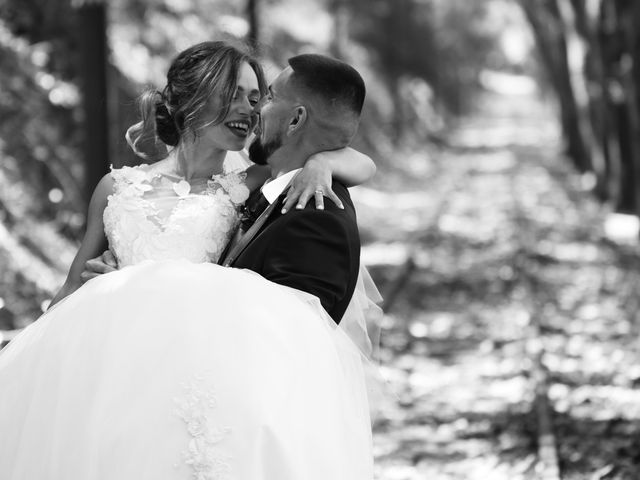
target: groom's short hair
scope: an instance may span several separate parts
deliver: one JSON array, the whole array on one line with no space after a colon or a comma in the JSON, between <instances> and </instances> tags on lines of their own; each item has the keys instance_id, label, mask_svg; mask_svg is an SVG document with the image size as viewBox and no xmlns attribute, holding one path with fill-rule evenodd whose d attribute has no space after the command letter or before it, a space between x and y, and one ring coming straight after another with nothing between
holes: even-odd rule
<instances>
[{"instance_id":1,"label":"groom's short hair","mask_svg":"<svg viewBox=\"0 0 640 480\"><path fill-rule=\"evenodd\" d=\"M303 54L288 59L292 73L290 79L292 87L308 101L307 105L315 112L313 116L316 127L313 136L316 141L324 147L340 148L348 145L356 133L358 126L366 92L364 81L358 72L351 66L344 62L327 56L316 54Z\"/></svg>"},{"instance_id":2,"label":"groom's short hair","mask_svg":"<svg viewBox=\"0 0 640 480\"><path fill-rule=\"evenodd\" d=\"M289 58L288 62L293 71L292 79L295 85L322 99L326 104L335 108L347 110L359 116L361 112L366 92L364 81L356 69L344 62L327 56L316 54L303 54Z\"/></svg>"}]
</instances>

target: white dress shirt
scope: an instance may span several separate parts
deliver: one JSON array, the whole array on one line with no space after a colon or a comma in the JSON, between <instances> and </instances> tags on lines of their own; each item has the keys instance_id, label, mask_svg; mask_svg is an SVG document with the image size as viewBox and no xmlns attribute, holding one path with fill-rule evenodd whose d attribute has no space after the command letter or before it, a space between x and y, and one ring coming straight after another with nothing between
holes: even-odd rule
<instances>
[{"instance_id":1,"label":"white dress shirt","mask_svg":"<svg viewBox=\"0 0 640 480\"><path fill-rule=\"evenodd\" d=\"M280 176L275 179L268 181L262 188L262 192L265 197L271 205L279 197L290 183L293 178L301 169L299 168L286 173Z\"/></svg>"}]
</instances>

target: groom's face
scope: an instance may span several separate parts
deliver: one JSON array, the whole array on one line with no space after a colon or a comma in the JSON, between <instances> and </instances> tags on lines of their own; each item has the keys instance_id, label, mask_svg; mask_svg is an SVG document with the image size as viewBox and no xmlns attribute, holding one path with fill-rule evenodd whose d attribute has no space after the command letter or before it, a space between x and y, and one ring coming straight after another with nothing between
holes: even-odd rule
<instances>
[{"instance_id":1,"label":"groom's face","mask_svg":"<svg viewBox=\"0 0 640 480\"><path fill-rule=\"evenodd\" d=\"M269 158L287 141L286 132L290 119L291 110L295 109L296 102L287 86L292 71L290 66L279 75L269 87L269 92L260 102L256 108L255 112L258 116L258 123L255 131L256 137L249 147L249 155L252 162L262 165L267 165Z\"/></svg>"}]
</instances>

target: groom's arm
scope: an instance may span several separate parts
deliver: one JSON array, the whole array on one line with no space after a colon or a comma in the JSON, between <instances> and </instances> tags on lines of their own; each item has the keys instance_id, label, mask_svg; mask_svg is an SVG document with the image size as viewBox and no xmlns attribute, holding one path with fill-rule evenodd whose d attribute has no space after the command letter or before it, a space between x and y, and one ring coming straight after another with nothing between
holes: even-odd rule
<instances>
[{"instance_id":1,"label":"groom's arm","mask_svg":"<svg viewBox=\"0 0 640 480\"><path fill-rule=\"evenodd\" d=\"M285 223L279 226L278 231L270 240L270 247L266 254L261 274L267 279L279 284L292 287L306 292L318 297L324 309L330 314L338 302L344 298L349 288L351 257L348 232L343 223L334 215L329 212L308 209L300 212L292 212L282 219Z\"/></svg>"}]
</instances>

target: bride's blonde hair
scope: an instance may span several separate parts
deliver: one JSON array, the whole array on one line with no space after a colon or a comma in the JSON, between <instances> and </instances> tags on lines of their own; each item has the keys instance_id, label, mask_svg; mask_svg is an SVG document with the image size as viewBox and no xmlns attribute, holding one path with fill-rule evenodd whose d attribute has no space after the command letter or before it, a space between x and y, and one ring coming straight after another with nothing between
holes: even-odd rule
<instances>
[{"instance_id":1,"label":"bride's blonde hair","mask_svg":"<svg viewBox=\"0 0 640 480\"><path fill-rule=\"evenodd\" d=\"M157 160L166 156L167 147L158 152L158 142L170 147L176 146L190 136L195 139L200 128L221 123L226 116L235 93L238 73L243 63L248 63L256 74L261 94L265 95L267 88L265 78L261 65L245 46L232 44L224 41L211 41L195 45L181 52L173 61L167 74L167 83L163 90L147 90L140 97L138 101L141 120L128 129L125 136L128 143L137 155L147 160ZM202 113L213 94L221 107L213 120L203 118ZM146 144L151 141L155 144L150 150Z\"/></svg>"}]
</instances>

